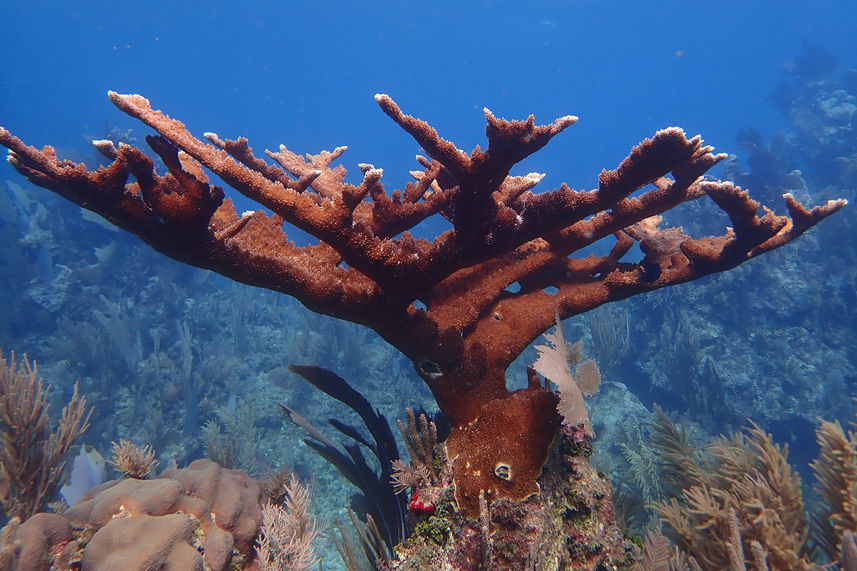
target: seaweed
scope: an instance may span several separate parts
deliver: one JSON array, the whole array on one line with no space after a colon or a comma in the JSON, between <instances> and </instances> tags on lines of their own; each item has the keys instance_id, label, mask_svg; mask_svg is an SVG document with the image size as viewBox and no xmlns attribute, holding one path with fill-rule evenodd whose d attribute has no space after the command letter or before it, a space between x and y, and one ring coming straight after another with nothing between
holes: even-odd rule
<instances>
[{"instance_id":1,"label":"seaweed","mask_svg":"<svg viewBox=\"0 0 857 571\"><path fill-rule=\"evenodd\" d=\"M368 440L354 427L332 418L327 420L334 428L354 442L337 445L286 404L279 403L280 408L296 424L304 429L309 436L304 442L335 467L350 482L361 491L359 496L368 513L379 525L382 537L390 552L407 537L407 528L405 519L406 501L404 497L396 494L391 481L392 461L400 457L397 445L388 421L365 397L332 371L313 365L289 365L289 370L297 374L325 393L347 405L361 417L372 438ZM378 461L380 467L377 471L368 463L360 446L369 449Z\"/></svg>"}]
</instances>

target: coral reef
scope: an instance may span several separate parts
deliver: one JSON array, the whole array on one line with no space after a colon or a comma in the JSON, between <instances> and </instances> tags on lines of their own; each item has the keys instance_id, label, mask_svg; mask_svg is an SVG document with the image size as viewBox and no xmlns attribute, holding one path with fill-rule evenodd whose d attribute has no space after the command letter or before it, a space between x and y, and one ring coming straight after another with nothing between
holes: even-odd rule
<instances>
[{"instance_id":1,"label":"coral reef","mask_svg":"<svg viewBox=\"0 0 857 571\"><path fill-rule=\"evenodd\" d=\"M161 176L141 151L124 144L99 143L112 164L94 173L58 160L52 150L36 151L0 129L0 142L11 148L10 161L33 181L95 211L181 261L216 270L231 278L293 295L312 309L370 326L412 361L455 427L439 467L422 440L409 442L422 476L399 485L415 487L408 505L417 525L417 535L399 551L400 561L478 561L516 568L536 561L579 568L628 564L633 550L620 539L607 483L588 466L586 435L572 426L560 430L555 396L532 374L526 387L513 393L506 387L506 368L536 336L553 323L555 310L563 318L609 302L730 268L789 241L845 204L838 200L808 211L789 195L785 202L791 218L764 211L736 186L699 178L724 157L672 128L637 146L617 170L602 173L598 190L577 193L565 187L535 195L540 176L511 177L510 168L574 121L567 116L546 127L498 119L487 112L489 148L466 154L438 136L428 124L403 114L388 97L377 98L383 110L415 137L428 154L416 183L389 195L380 183L381 170L363 164L364 181L357 187L344 183L345 169L329 166L343 149L303 159L283 147L270 155L282 169L255 158L245 140L229 141L208 133L208 146L139 97L111 95L117 105L160 131L148 141L171 173ZM198 419L210 416L215 406L206 398L231 370L255 366L201 357L199 339L224 326L216 301L196 296L205 277L197 279L183 292L164 278L148 284L145 296L175 300L166 320L150 314L148 329L133 322L131 302L103 300L89 315L90 332L103 337L102 351L134 380L122 396L123 417L148 417L146 441L172 443L171 457L182 457L175 444L192 439ZM714 329L702 327L708 307L693 303L700 315L679 315L659 338L673 349L653 370L665 370L673 388L689 397L691 410L703 411L714 402L719 413L729 411L722 370L705 354ZM717 204L708 210L727 214L734 228L717 238L692 239L679 229L660 229L658 215L706 194ZM344 336L298 328L289 331L290 343L311 360L327 347L345 363L360 363L362 337L352 327ZM275 213L237 213L193 159ZM237 296L229 327L238 355L246 354L253 314L248 296ZM592 323L592 338L621 349L608 365L617 370L633 330L646 329L625 315L613 335ZM170 515L167 542L191 564L194 526ZM435 214L449 221L453 228L431 241L414 239L406 230ZM69 277L56 276L56 294L33 297L51 314L71 295ZM284 220L322 239L318 246L298 247L288 242L280 227ZM610 235L617 240L607 256L576 258L574 253ZM119 262L102 243L88 272L93 276ZM243 465L257 462L255 429L240 450ZM66 529L54 518L37 537L65 537ZM636 264L625 259L636 242L646 256ZM159 421L160 414L180 414L185 425ZM272 378L282 379L279 361L268 364ZM220 406L221 420L240 406ZM263 413L253 411L245 425L251 427ZM216 565L222 560L214 544L210 549ZM102 541L122 542L120 532ZM564 507L560 515L547 507Z\"/></svg>"},{"instance_id":2,"label":"coral reef","mask_svg":"<svg viewBox=\"0 0 857 571\"><path fill-rule=\"evenodd\" d=\"M724 158L677 129L664 130L637 146L616 170L602 172L596 191L574 191L564 185L550 192L532 193L541 176L510 177L510 169L577 120L567 115L546 126L498 119L486 110L488 147L468 154L441 138L427 123L404 114L388 96L375 97L384 112L415 138L428 154L415 183L389 196L381 183L382 171L363 164L363 181L358 187L344 183L344 169L329 167L344 149L304 159L283 147L270 155L279 167L255 157L245 139L230 141L208 133L209 145L192 136L182 124L153 109L142 96L109 94L119 108L154 128L161 135L146 138L170 172L159 176L150 159L134 147L102 141L96 145L113 163L90 174L82 165L59 161L51 148L39 152L0 128L0 143L10 149L10 162L32 181L94 211L179 261L217 271L233 279L292 295L314 310L370 326L412 360L454 428L446 444L459 457L454 479L470 498L462 506L470 517L476 517L476 492L484 488L482 465L505 465L514 454L513 477L494 483L497 497L521 499L532 493L559 420L553 393L535 383L512 393L506 387L505 369L555 318L572 316L606 303L728 269L790 241L846 204L838 200L807 210L789 194L785 196L790 218L763 211L745 192L729 183L702 179L704 173ZM730 218L732 227L722 236L692 239L677 228L661 229L659 215L684 202L707 196ZM220 188L210 185L200 163L245 195L274 211L273 217L259 211L239 216ZM434 214L444 216L453 228L430 241L413 238L407 231ZM281 228L284 220L321 239L321 244L299 247L288 241ZM611 234L617 239L608 255L575 259L572 254ZM646 255L638 264L621 261L636 242ZM499 422L512 419L515 425L504 424L504 439L494 438Z\"/></svg>"}]
</instances>

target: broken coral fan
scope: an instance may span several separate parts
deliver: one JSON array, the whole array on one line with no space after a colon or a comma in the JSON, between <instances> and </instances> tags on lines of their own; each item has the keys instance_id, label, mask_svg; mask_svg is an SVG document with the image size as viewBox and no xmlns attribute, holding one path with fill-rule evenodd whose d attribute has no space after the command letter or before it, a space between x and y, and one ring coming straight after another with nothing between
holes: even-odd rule
<instances>
[{"instance_id":1,"label":"broken coral fan","mask_svg":"<svg viewBox=\"0 0 857 571\"><path fill-rule=\"evenodd\" d=\"M495 498L522 499L538 491L537 478L560 424L554 394L533 378L525 389L509 392L504 371L527 345L553 324L555 312L563 319L616 300L723 271L789 242L846 204L840 199L808 210L788 194L784 197L790 216L776 216L731 183L702 178L709 169L726 157L676 128L664 129L635 147L618 168L600 173L598 189L580 192L565 186L534 194L541 175L512 176L511 169L577 120L569 115L546 125L501 119L486 110L488 146L466 153L444 139L427 123L403 113L388 95L376 95L378 106L426 150L414 183L388 194L379 168L362 164L363 180L357 187L345 182L345 168L330 165L345 149L303 157L283 147L267 154L275 165L255 156L246 139L228 140L207 132L207 143L193 136L183 124L154 109L143 96L108 94L116 106L159 132L146 140L170 172L161 176L148 156L133 146L100 141L96 147L113 162L91 173L82 165L59 160L51 146L39 152L0 127L0 144L10 149L9 162L29 180L101 215L178 261L216 271L234 280L294 296L312 310L369 326L411 359L454 428L447 442L461 508L476 519L480 490ZM730 217L732 226L722 236L691 238L678 229L661 229L654 218L679 204L708 196ZM204 166L240 193L270 210L238 214L220 187L210 185ZM407 231L432 216L444 216L453 227L430 240L415 238ZM298 247L283 232L284 221L320 239L318 244ZM573 255L596 241L614 236L615 242L607 255L580 257ZM623 261L636 243L646 256L635 262Z\"/></svg>"},{"instance_id":2,"label":"broken coral fan","mask_svg":"<svg viewBox=\"0 0 857 571\"><path fill-rule=\"evenodd\" d=\"M593 359L582 360L582 342L572 343L565 341L561 322L557 314L555 334L545 332L544 337L548 344L534 346L539 356L533 364L533 369L557 386L559 393L558 411L563 416L563 423L570 426L583 425L589 436L593 434L583 396L597 394L601 380L600 370ZM571 370L576 365L576 372Z\"/></svg>"}]
</instances>

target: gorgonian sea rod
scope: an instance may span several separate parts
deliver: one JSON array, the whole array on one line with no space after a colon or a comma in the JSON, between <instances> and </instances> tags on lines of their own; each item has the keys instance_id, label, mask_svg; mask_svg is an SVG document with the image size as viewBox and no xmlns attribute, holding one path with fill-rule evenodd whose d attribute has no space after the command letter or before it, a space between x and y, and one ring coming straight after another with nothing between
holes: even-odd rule
<instances>
[{"instance_id":1,"label":"gorgonian sea rod","mask_svg":"<svg viewBox=\"0 0 857 571\"><path fill-rule=\"evenodd\" d=\"M509 170L577 120L566 115L549 125L499 119L486 110L488 147L467 153L440 137L428 123L403 113L388 95L375 96L380 108L419 143L428 157L416 157L422 168L405 188L389 193L382 183L382 170L362 163L363 181L357 186L345 182L345 168L331 165L345 148L303 157L281 146L278 152L265 151L272 163L256 156L245 139L228 140L210 132L198 140L179 122L152 108L144 97L109 93L113 104L158 132L146 140L169 171L159 175L149 157L133 146L102 141L95 144L113 163L92 172L81 165L59 160L51 146L38 151L0 127L0 144L9 148L9 162L29 180L103 216L178 261L216 271L234 280L292 295L312 310L369 326L412 360L454 428L446 446L454 465L457 498L465 514L476 516L480 490L491 498L522 499L539 490L536 481L560 422L555 397L533 374L526 388L509 392L504 371L523 349L554 322L616 300L723 271L787 243L846 204L842 199L809 209L785 194L789 216L776 216L731 183L703 179L703 174L726 157L676 128L664 129L635 147L615 170L601 172L597 189L577 192L564 184L550 191L533 192L542 175L511 176ZM678 205L707 195L729 216L732 225L721 236L692 238L678 228L661 228L659 215ZM221 188L210 184L204 166L237 191L274 212L271 216L260 210L239 215ZM441 216L451 228L430 240L414 238L408 231L427 218ZM319 238L318 244L299 247L286 238L284 222ZM607 255L574 256L577 251L612 235L616 241ZM622 261L636 243L644 254L642 261ZM500 477L494 471L499 464L510 468Z\"/></svg>"}]
</instances>

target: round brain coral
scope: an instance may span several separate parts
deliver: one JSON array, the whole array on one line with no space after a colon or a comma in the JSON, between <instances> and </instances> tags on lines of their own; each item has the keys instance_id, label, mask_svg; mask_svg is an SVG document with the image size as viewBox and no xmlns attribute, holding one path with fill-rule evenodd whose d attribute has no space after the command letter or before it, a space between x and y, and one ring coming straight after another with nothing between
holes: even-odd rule
<instances>
[{"instance_id":1,"label":"round brain coral","mask_svg":"<svg viewBox=\"0 0 857 571\"><path fill-rule=\"evenodd\" d=\"M41 520L23 525L13 532L12 541L22 541L25 551L34 536L41 539L32 546L39 552L62 553L63 560L79 560L86 569L122 569L128 571L163 568L174 569L225 571L231 567L249 568L254 566L254 542L261 526L261 486L243 470L225 469L210 460L198 460L183 469L166 471L158 478L150 480L126 479L111 481L92 489L61 515L39 514L50 526L38 526ZM61 522L78 533L50 534L46 532L56 527Z\"/></svg>"}]
</instances>

